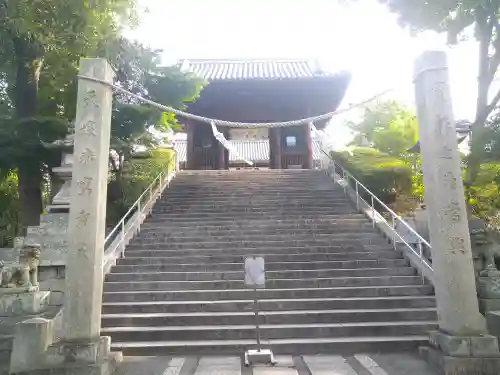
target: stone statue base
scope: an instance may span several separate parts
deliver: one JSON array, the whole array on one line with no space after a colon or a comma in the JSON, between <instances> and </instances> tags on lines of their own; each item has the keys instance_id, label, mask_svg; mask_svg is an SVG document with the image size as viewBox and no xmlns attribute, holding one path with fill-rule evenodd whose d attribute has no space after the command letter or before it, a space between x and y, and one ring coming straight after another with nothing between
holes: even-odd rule
<instances>
[{"instance_id":1,"label":"stone statue base","mask_svg":"<svg viewBox=\"0 0 500 375\"><path fill-rule=\"evenodd\" d=\"M38 364L34 364L28 368L19 366L17 370L11 367L11 374L28 375L108 375L114 372L123 358L121 352L110 352L110 345L111 341L109 337L100 337L98 340L90 342L81 342L77 341L73 342L57 342L48 346Z\"/></svg>"},{"instance_id":2,"label":"stone statue base","mask_svg":"<svg viewBox=\"0 0 500 375\"><path fill-rule=\"evenodd\" d=\"M490 311L500 311L500 271L496 270L485 270L480 272L479 276L477 280L477 288L478 292L480 309L481 313L485 314Z\"/></svg>"},{"instance_id":3,"label":"stone statue base","mask_svg":"<svg viewBox=\"0 0 500 375\"><path fill-rule=\"evenodd\" d=\"M430 346L420 348L420 353L432 367L438 370L440 374L447 375L500 375L500 355L497 337L488 335L478 336L453 336L443 332L438 331L430 334Z\"/></svg>"},{"instance_id":4,"label":"stone statue base","mask_svg":"<svg viewBox=\"0 0 500 375\"><path fill-rule=\"evenodd\" d=\"M50 296L50 291L39 291L37 287L23 288L0 288L0 316L11 316L27 314L37 314L42 312L48 307Z\"/></svg>"}]
</instances>

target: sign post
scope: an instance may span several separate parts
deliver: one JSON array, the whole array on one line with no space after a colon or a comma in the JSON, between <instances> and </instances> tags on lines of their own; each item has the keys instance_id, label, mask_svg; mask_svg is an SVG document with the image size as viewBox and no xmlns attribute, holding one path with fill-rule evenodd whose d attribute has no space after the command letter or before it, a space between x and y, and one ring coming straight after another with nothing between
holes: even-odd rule
<instances>
[{"instance_id":1,"label":"sign post","mask_svg":"<svg viewBox=\"0 0 500 375\"><path fill-rule=\"evenodd\" d=\"M261 340L259 318L259 308L258 289L265 288L265 263L263 257L258 257L252 256L245 259L245 285L251 287L254 293L254 308L256 332L257 350L248 349L245 353L245 366L248 366L252 363L262 363L274 365L277 363L273 353L270 349L262 349L261 344Z\"/></svg>"}]
</instances>

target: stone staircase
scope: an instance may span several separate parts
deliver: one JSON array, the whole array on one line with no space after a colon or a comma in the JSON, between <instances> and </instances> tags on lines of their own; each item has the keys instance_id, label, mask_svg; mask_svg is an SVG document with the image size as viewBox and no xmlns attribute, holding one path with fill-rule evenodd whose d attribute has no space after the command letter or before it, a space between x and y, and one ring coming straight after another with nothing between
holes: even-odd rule
<instances>
[{"instance_id":1,"label":"stone staircase","mask_svg":"<svg viewBox=\"0 0 500 375\"><path fill-rule=\"evenodd\" d=\"M356 210L340 188L321 171L305 170L264 170L260 171L181 171L142 227L140 234L127 247L125 255L105 278L103 302L102 334L111 336L113 349L123 350L126 355L205 354L240 353L256 344L253 311L253 292L244 285L244 258L251 255L265 256L267 275L266 289L259 291L263 343L278 353L350 353L364 351L412 350L427 339L427 332L436 328L436 307L432 287L425 284L405 259L372 226L371 222Z\"/></svg>"}]
</instances>

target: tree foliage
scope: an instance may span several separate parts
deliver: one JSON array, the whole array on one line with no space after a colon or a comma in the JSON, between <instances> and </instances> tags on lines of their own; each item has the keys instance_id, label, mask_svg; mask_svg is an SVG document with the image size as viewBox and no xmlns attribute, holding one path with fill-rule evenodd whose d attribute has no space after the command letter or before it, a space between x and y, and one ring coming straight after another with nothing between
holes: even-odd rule
<instances>
[{"instance_id":1,"label":"tree foliage","mask_svg":"<svg viewBox=\"0 0 500 375\"><path fill-rule=\"evenodd\" d=\"M195 100L198 96L201 90L203 82L191 74L182 72L178 66L164 67L160 65L160 58L161 50L152 50L137 42L133 42L123 38L117 38L106 52L117 73L118 84L135 94L147 99L178 109L186 109L186 103ZM178 120L172 112L164 112L141 103L135 98L119 93L115 93L112 118L111 147L118 152L122 161L129 159L135 146L141 145L147 148L158 146L163 140L161 136L162 132L180 128Z\"/></svg>"},{"instance_id":2,"label":"tree foliage","mask_svg":"<svg viewBox=\"0 0 500 375\"><path fill-rule=\"evenodd\" d=\"M472 126L471 148L468 163L466 183L469 187L479 170L481 162L482 146L478 134L484 126L487 120L497 106L500 100L500 90L491 93L491 86L500 65L500 24L499 20L500 0L435 0L431 1L425 0L378 0L382 3L386 4L391 11L398 14L400 23L415 33L426 30L431 30L447 33L449 43L457 43L468 37L475 37L479 44L478 53L478 95L476 101L476 112L474 122Z\"/></svg>"},{"instance_id":3,"label":"tree foliage","mask_svg":"<svg viewBox=\"0 0 500 375\"><path fill-rule=\"evenodd\" d=\"M376 149L384 153L394 156L403 156L409 148L414 145L418 137L418 125L415 114L403 105L395 101L385 101L365 109L361 121L351 121L348 125L355 135L352 144L358 146L366 146L366 142Z\"/></svg>"},{"instance_id":4,"label":"tree foliage","mask_svg":"<svg viewBox=\"0 0 500 375\"><path fill-rule=\"evenodd\" d=\"M41 188L44 170L49 166L52 155L47 160L46 153L38 153L45 134L49 139L59 136L60 126L64 120L71 120L74 112L74 85L76 69L80 57L92 54L117 35L122 20L134 19L134 0L105 0L97 2L82 0L0 0L0 50L2 58L0 65L0 96L9 100L7 113L2 113L1 132L0 137L19 150L26 151L19 157L15 152L7 156L5 148L2 162L11 164L10 168L16 168L18 172L19 193L21 209L21 228L25 228L29 225L38 225L42 206ZM57 129L56 133L47 134L49 129Z\"/></svg>"}]
</instances>

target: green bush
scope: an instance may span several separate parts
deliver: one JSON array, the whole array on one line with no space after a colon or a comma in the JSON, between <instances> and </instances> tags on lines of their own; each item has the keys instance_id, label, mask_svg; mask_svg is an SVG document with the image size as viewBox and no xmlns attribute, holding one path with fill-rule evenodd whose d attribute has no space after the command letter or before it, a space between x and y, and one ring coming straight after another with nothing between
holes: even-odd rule
<instances>
[{"instance_id":1,"label":"green bush","mask_svg":"<svg viewBox=\"0 0 500 375\"><path fill-rule=\"evenodd\" d=\"M108 194L107 219L108 225L113 225L120 220L123 216L160 173L173 170L175 168L174 157L174 150L159 148L139 155L124 163L121 173L114 178L108 186Z\"/></svg>"},{"instance_id":2,"label":"green bush","mask_svg":"<svg viewBox=\"0 0 500 375\"><path fill-rule=\"evenodd\" d=\"M470 188L470 198L469 202L472 206L474 213L497 227L500 226L500 217L499 213L500 209L500 191L499 187L500 183L500 163L485 163L481 165L480 170L474 182Z\"/></svg>"},{"instance_id":3,"label":"green bush","mask_svg":"<svg viewBox=\"0 0 500 375\"><path fill-rule=\"evenodd\" d=\"M0 247L9 247L13 246L13 241L16 236L18 231L19 205L19 201L17 177L16 173L11 173L5 178L0 181Z\"/></svg>"},{"instance_id":4,"label":"green bush","mask_svg":"<svg viewBox=\"0 0 500 375\"><path fill-rule=\"evenodd\" d=\"M349 152L332 152L332 158L338 163L345 168L357 179L387 205L394 203L399 195L410 196L412 192L412 171L405 161L396 158L371 148L357 148Z\"/></svg>"}]
</instances>

